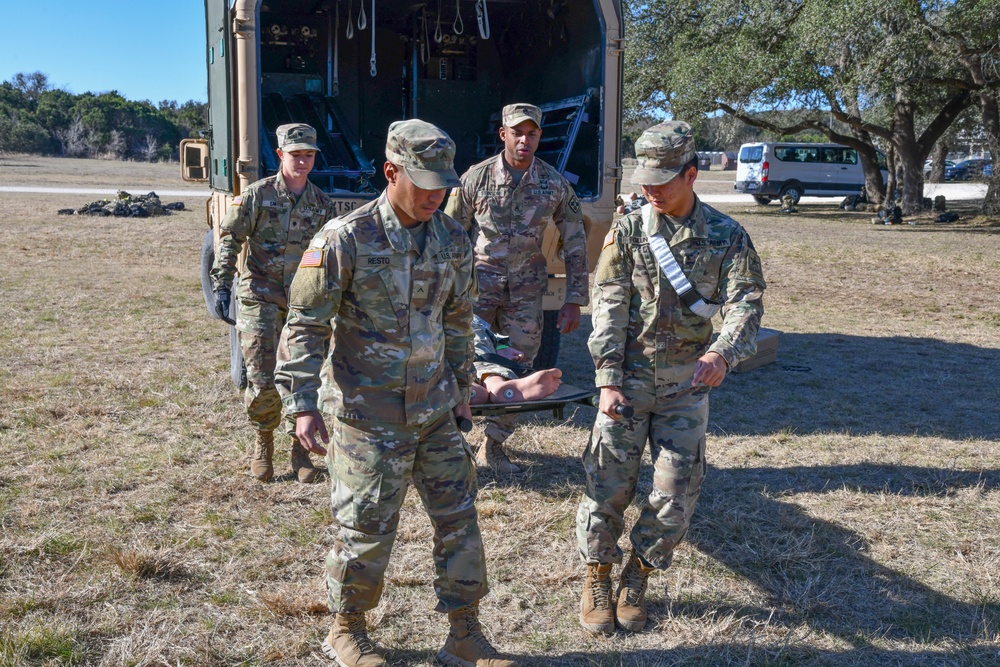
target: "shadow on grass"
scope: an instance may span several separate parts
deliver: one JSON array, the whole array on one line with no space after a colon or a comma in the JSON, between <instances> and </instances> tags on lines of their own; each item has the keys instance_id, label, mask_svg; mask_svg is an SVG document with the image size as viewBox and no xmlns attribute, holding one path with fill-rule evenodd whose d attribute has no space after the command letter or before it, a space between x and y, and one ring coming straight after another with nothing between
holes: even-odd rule
<instances>
[{"instance_id":1,"label":"shadow on grass","mask_svg":"<svg viewBox=\"0 0 1000 667\"><path fill-rule=\"evenodd\" d=\"M784 334L780 336L777 362L744 374L732 374L712 396L710 428L714 433L745 434L832 432L856 435L921 435L962 439L967 438L1000 439L1000 422L995 417L995 407L1000 401L1000 375L992 371L1000 367L1000 350L930 339L906 337L879 338L833 334Z\"/></svg>"},{"instance_id":2,"label":"shadow on grass","mask_svg":"<svg viewBox=\"0 0 1000 667\"><path fill-rule=\"evenodd\" d=\"M870 651L869 656L894 657L870 646L870 638L921 642L961 642L995 636L1000 629L1000 602L990 591L978 591L973 583L963 596L976 598L976 604L965 603L868 557L872 545L865 536L831 522L817 519L797 505L777 499L787 494L852 492L870 494L873 507L886 507L900 497L950 496L963 489L980 489L984 492L1000 489L1000 470L965 472L920 467L860 464L856 465L779 468L711 469L704 485L702 499L686 540L694 547L753 584L768 600L767 609L732 609L736 614L751 614L757 621L783 624L790 629L802 626L836 635L859 650ZM884 560L914 563L909 549L947 549L964 557L978 558L976 540L920 533L922 545L878 543ZM688 596L680 590L670 608L673 615L701 617L710 612L721 613L713 602ZM871 522L871 532L878 534L878 522Z\"/></svg>"}]
</instances>

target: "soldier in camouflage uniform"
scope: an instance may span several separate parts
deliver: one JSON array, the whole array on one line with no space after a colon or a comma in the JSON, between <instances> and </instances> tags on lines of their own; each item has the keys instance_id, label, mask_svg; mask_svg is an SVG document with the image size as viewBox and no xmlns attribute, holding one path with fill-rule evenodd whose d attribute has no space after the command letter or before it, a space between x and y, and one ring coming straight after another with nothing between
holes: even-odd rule
<instances>
[{"instance_id":1,"label":"soldier in camouflage uniform","mask_svg":"<svg viewBox=\"0 0 1000 667\"><path fill-rule=\"evenodd\" d=\"M606 237L596 273L590 349L596 368L595 384L600 388L600 408L583 461L588 481L577 514L578 547L588 570L581 603L581 624L595 634L613 634L616 625L630 632L644 628L647 619L645 594L649 573L670 566L674 549L688 529L706 470L705 441L709 410L708 394L739 361L752 355L763 309L761 296L765 287L760 261L746 231L732 219L699 201L692 188L697 175L697 157L690 127L684 122L667 122L646 130L635 145L639 164L631 180L641 187L649 203L619 220ZM643 453L648 441L654 469L653 487L629 536L633 548L621 573L617 591L612 595L611 568L623 558L618 542L624 527L624 511L634 498ZM654 253L656 248L671 254L694 290L682 288L679 296ZM721 305L722 327L714 343L711 315ZM629 419L617 409L630 404L635 412Z\"/></svg>"},{"instance_id":2,"label":"soldier in camouflage uniform","mask_svg":"<svg viewBox=\"0 0 1000 667\"><path fill-rule=\"evenodd\" d=\"M312 452L325 453L322 443L331 442L318 408L335 416L329 457L336 536L326 562L329 606L334 615L333 626L323 646L324 653L346 666L385 664L366 634L365 612L377 606L408 484L414 484L434 527L435 591L438 611L448 613L451 629L438 658L447 664L509 667L517 664L500 657L484 636L478 619L478 602L487 592L485 560L475 504L476 484L472 455L457 425L457 419L470 419L473 257L470 238L457 222L437 210L448 188L459 181L453 167L455 144L436 126L415 119L393 123L389 128L384 171L389 186L377 200L325 225L312 241L291 287L289 316L280 340L277 380L287 410L297 416L297 435ZM321 368L325 376L323 396L319 396Z\"/></svg>"},{"instance_id":3,"label":"soldier in camouflage uniform","mask_svg":"<svg viewBox=\"0 0 1000 667\"><path fill-rule=\"evenodd\" d=\"M239 305L236 326L247 371L247 386L244 397L249 421L257 429L250 471L260 481L269 481L273 475L273 432L281 422L281 400L274 384L276 344L287 313L287 294L303 252L314 234L333 210L328 196L308 180L318 149L315 129L305 124L286 124L276 129L280 167L278 174L253 183L234 200L220 226L220 241L212 274L217 301L216 310L222 319L228 321L232 285L240 249L247 243L246 262L240 276L238 295ZM299 482L309 483L314 480L317 472L304 449L294 436L294 426L289 418L286 431L292 435L291 464Z\"/></svg>"},{"instance_id":4,"label":"soldier in camouflage uniform","mask_svg":"<svg viewBox=\"0 0 1000 667\"><path fill-rule=\"evenodd\" d=\"M479 294L475 310L495 331L510 337L512 346L522 351L529 363L534 361L540 346L542 329L542 299L547 286L547 264L541 249L544 233L549 222L554 223L560 234L567 275L566 302L560 310L557 322L561 334L576 330L580 320L580 306L588 304L588 277L585 235L580 203L571 186L555 168L534 156L541 136L542 111L537 107L523 102L503 107L500 134L505 149L499 154L470 168L462 177L462 187L453 191L445 211L469 229L476 243L476 269ZM488 417L485 438L477 451L477 463L505 473L520 472L503 451L502 444L512 433L514 416Z\"/></svg>"}]
</instances>

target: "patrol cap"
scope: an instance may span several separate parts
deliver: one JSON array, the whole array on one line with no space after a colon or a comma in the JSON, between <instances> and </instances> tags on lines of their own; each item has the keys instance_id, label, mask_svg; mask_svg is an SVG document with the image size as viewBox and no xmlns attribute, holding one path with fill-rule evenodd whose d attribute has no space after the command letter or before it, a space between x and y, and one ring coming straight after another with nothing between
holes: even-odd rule
<instances>
[{"instance_id":1,"label":"patrol cap","mask_svg":"<svg viewBox=\"0 0 1000 667\"><path fill-rule=\"evenodd\" d=\"M502 111L502 124L507 127L513 127L526 120L532 121L537 127L541 128L542 116L542 112L539 107L526 103L514 103L504 107Z\"/></svg>"},{"instance_id":2,"label":"patrol cap","mask_svg":"<svg viewBox=\"0 0 1000 667\"><path fill-rule=\"evenodd\" d=\"M418 119L393 122L389 128L385 152L386 159L403 168L407 175L418 188L428 190L442 189L461 186L461 181L454 167L456 145L449 135L434 125Z\"/></svg>"},{"instance_id":3,"label":"patrol cap","mask_svg":"<svg viewBox=\"0 0 1000 667\"><path fill-rule=\"evenodd\" d=\"M696 157L694 138L690 125L682 121L670 121L658 124L645 130L635 144L635 149L638 165L631 178L633 185L657 186L668 183L678 175L682 167Z\"/></svg>"},{"instance_id":4,"label":"patrol cap","mask_svg":"<svg viewBox=\"0 0 1000 667\"><path fill-rule=\"evenodd\" d=\"M319 151L320 150L317 144L317 132L312 126L302 123L283 124L277 128L276 133L278 148L284 152L289 152L303 150Z\"/></svg>"}]
</instances>

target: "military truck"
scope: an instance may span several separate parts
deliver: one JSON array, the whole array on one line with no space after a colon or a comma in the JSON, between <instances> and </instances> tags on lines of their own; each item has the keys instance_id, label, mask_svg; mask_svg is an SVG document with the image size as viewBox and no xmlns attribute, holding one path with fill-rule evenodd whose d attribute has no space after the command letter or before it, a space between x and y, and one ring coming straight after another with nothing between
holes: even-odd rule
<instances>
[{"instance_id":1,"label":"military truck","mask_svg":"<svg viewBox=\"0 0 1000 667\"><path fill-rule=\"evenodd\" d=\"M544 109L543 134L537 155L559 169L575 188L584 208L590 265L592 269L612 219L621 171L619 156L623 33L621 0L206 0L206 60L208 72L209 126L200 139L186 139L181 146L182 178L211 185L201 261L203 291L208 312L216 318L209 274L219 237L219 225L233 199L254 181L277 172L275 128L286 122L306 122L318 129L321 150L310 179L333 197L339 215L375 198L385 184L382 169L387 128L395 120L418 117L444 128L457 143L456 169L460 172L500 150L499 111L507 103L526 100ZM543 243L550 274L545 302L545 330L537 367L553 367L558 353L557 311L564 299L565 282L556 229L550 224ZM245 373L234 329L230 336L233 381L245 387Z\"/></svg>"}]
</instances>

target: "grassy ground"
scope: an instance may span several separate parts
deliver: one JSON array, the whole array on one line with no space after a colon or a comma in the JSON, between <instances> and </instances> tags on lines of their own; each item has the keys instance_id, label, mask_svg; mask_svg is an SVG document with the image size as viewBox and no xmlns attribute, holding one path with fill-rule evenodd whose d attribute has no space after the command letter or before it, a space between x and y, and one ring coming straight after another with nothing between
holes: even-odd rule
<instances>
[{"instance_id":1,"label":"grassy ground","mask_svg":"<svg viewBox=\"0 0 1000 667\"><path fill-rule=\"evenodd\" d=\"M746 224L762 256L769 285L765 325L782 331L778 363L730 378L713 394L708 476L692 529L669 572L654 575L650 592L652 623L646 633L593 640L577 624L583 569L575 550L574 517L583 477L578 461L595 411L580 406L562 421L527 417L511 442L512 454L530 473L514 480L481 474L479 507L493 591L482 606L489 633L527 665L996 665L1000 640L1000 383L1000 226L972 218L950 225L872 226L868 215L839 212L834 206L802 206L800 215L784 216L773 206L723 208ZM159 219L56 217L56 209L84 204L88 197L0 194L0 562L0 665L328 665L317 649L327 630L321 563L329 543L328 485L300 486L290 480L286 448L277 455L282 478L263 486L247 476L244 451L252 436L228 377L228 332L204 312L197 267L204 224L199 200L185 201L190 210ZM429 665L446 632L445 620L433 612L431 530L414 494L409 494L382 604L369 618L373 636L397 665ZM109 164L52 160L26 181L7 176L8 185L56 182L125 186L89 173ZM562 366L574 384L593 383L583 332L563 340ZM132 164L113 178L166 184L156 166ZM3 174L17 158L0 160Z\"/></svg>"}]
</instances>

